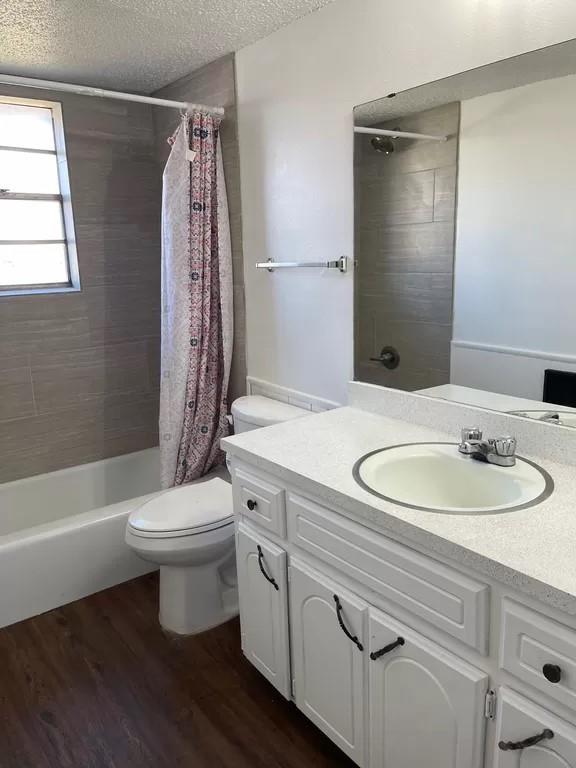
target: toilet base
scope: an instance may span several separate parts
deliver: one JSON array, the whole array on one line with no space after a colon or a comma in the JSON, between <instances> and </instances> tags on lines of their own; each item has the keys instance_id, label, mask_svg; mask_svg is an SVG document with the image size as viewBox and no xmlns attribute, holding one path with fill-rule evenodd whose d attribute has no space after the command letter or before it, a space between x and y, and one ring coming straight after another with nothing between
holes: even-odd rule
<instances>
[{"instance_id":1,"label":"toilet base","mask_svg":"<svg viewBox=\"0 0 576 768\"><path fill-rule=\"evenodd\" d=\"M218 568L213 565L208 566L182 567L160 566L160 601L159 620L162 627L169 632L181 635L191 635L200 633L217 626L238 615L238 604L237 587L225 585L222 581Z\"/></svg>"}]
</instances>

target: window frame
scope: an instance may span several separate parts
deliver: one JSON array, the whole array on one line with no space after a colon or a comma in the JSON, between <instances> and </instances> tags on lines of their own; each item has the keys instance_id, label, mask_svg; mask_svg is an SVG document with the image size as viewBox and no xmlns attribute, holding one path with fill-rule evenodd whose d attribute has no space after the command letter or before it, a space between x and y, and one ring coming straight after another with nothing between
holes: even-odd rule
<instances>
[{"instance_id":1,"label":"window frame","mask_svg":"<svg viewBox=\"0 0 576 768\"><path fill-rule=\"evenodd\" d=\"M0 285L0 296L10 296L44 294L77 292L81 290L73 211L68 168L62 107L61 102L18 97L0 93L0 104L11 104L50 109L56 150L39 150L31 148L0 147L6 150L27 152L37 154L48 154L56 156L60 194L6 193L0 195L1 199L14 200L56 200L60 202L63 220L64 240L17 241L0 239L0 243L65 244L69 280L65 283L54 283L5 286Z\"/></svg>"}]
</instances>

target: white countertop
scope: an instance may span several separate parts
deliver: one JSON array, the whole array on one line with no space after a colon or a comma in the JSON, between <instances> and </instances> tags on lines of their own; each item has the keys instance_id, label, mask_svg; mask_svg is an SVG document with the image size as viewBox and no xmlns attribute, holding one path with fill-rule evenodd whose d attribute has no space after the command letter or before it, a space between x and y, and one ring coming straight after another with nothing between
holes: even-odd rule
<instances>
[{"instance_id":1,"label":"white countertop","mask_svg":"<svg viewBox=\"0 0 576 768\"><path fill-rule=\"evenodd\" d=\"M345 407L227 438L222 441L223 448L229 453L317 497L356 521L367 521L392 537L414 545L420 550L438 554L513 587L576 616L576 470L574 466L537 459L532 459L549 472L556 484L553 494L539 505L520 510L495 514L468 515L425 512L399 506L377 497L362 489L352 477L352 467L366 452L401 443L438 441L456 442L455 436L432 428L389 418L352 407Z\"/></svg>"}]
</instances>

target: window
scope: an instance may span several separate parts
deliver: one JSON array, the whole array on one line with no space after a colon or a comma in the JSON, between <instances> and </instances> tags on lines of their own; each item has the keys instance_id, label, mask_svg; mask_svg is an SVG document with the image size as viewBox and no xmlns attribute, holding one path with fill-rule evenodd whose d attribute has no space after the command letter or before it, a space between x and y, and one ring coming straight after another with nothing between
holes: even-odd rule
<instances>
[{"instance_id":1,"label":"window","mask_svg":"<svg viewBox=\"0 0 576 768\"><path fill-rule=\"evenodd\" d=\"M79 290L79 283L73 221L61 109L59 103L0 96L0 294L23 294Z\"/></svg>"}]
</instances>

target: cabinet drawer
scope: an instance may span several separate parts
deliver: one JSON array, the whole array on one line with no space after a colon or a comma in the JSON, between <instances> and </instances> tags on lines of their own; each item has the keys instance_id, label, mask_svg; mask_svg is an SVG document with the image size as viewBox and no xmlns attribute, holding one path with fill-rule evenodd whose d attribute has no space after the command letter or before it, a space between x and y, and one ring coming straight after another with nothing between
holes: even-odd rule
<instances>
[{"instance_id":1,"label":"cabinet drawer","mask_svg":"<svg viewBox=\"0 0 576 768\"><path fill-rule=\"evenodd\" d=\"M505 599L502 605L502 635L500 664L501 668L567 706L576 709L576 632L568 627L524 606Z\"/></svg>"},{"instance_id":2,"label":"cabinet drawer","mask_svg":"<svg viewBox=\"0 0 576 768\"><path fill-rule=\"evenodd\" d=\"M288 500L288 519L289 537L296 545L382 596L418 616L484 654L487 650L488 630L488 607L489 589L487 585L475 581L433 560L364 527L339 516L335 513L297 495L290 494Z\"/></svg>"},{"instance_id":3,"label":"cabinet drawer","mask_svg":"<svg viewBox=\"0 0 576 768\"><path fill-rule=\"evenodd\" d=\"M498 716L494 768L570 768L576 765L576 728L509 690L501 688L499 694ZM543 735L541 740L532 746L527 746L522 749L501 749L511 743L517 746L519 742Z\"/></svg>"},{"instance_id":4,"label":"cabinet drawer","mask_svg":"<svg viewBox=\"0 0 576 768\"><path fill-rule=\"evenodd\" d=\"M241 514L258 524L261 528L284 537L286 533L285 510L285 490L238 467L234 472L233 481L234 505L237 514Z\"/></svg>"}]
</instances>

